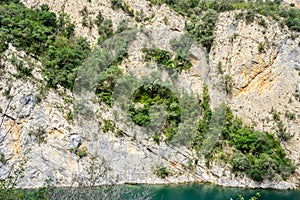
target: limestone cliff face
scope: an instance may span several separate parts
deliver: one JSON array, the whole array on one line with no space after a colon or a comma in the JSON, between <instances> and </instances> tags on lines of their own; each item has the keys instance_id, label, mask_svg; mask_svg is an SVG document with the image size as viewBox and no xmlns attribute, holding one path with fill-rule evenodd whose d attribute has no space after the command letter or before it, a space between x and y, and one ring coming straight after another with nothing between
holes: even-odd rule
<instances>
[{"instance_id":1,"label":"limestone cliff face","mask_svg":"<svg viewBox=\"0 0 300 200\"><path fill-rule=\"evenodd\" d=\"M265 131L276 132L276 125L272 119L272 112L276 111L285 125L288 132L294 135L293 139L289 142L282 144L287 150L295 162L299 162L299 150L297 146L299 138L299 100L297 97L299 94L299 58L300 54L299 49L299 38L291 38L292 33L285 29L281 29L276 22L272 22L262 16L258 16L268 21L266 28L261 26L255 22L247 25L244 21L234 20L234 13L224 13L220 17L216 30L216 38L214 46L210 56L211 60L210 65L212 76L218 80L226 74L230 75L233 86L232 94L227 95L227 100L230 105L238 116L242 117L244 122L254 126L256 129ZM218 74L217 69L217 65L221 65L224 74ZM294 119L288 119L289 112L298 117ZM261 44L263 49L258 49ZM217 99L212 101L217 103ZM212 95L213 100L215 95Z\"/></svg>"},{"instance_id":2,"label":"limestone cliff face","mask_svg":"<svg viewBox=\"0 0 300 200\"><path fill-rule=\"evenodd\" d=\"M102 164L102 158L111 169L106 175L120 183L173 183L197 181L214 183L226 186L255 187L287 189L299 187L299 168L294 176L286 181L280 181L257 183L246 177L234 177L228 164L220 162L212 163L212 168L207 168L204 160L200 159L198 163L191 163L195 158L195 153L185 147L162 144L158 145L142 130L131 127L120 137L112 130L106 132L98 125L93 126L93 122L104 124L106 120L111 120L117 130L125 124L114 123L114 110L102 104L93 103L91 107L94 112L89 123L82 126L76 118L72 118L74 98L73 93L62 88L56 90L44 91L44 81L41 75L41 64L26 54L10 46L2 59L0 85L1 89L0 106L2 114L0 136L0 150L7 160L6 164L0 164L0 176L5 177L16 162L24 158L27 160L25 176L19 183L20 187L40 187L48 177L55 177L58 186L69 186L76 183L76 178L88 176L85 170L93 159ZM243 20L235 20L235 12L227 12L220 15L215 31L215 40L208 60L202 47L196 43L192 45L193 60L193 68L178 75L179 85L201 95L204 83L208 84L213 108L224 101L230 105L236 115L242 118L244 122L260 130L276 133L276 125L272 119L272 110L278 112L287 130L294 135L291 141L281 143L297 166L300 158L300 149L298 145L300 124L299 79L298 71L300 67L299 58L300 54L299 45L300 39L292 37L288 30L280 28L277 23L261 15L252 23L248 24ZM135 0L126 1L127 5L136 12L142 10L145 18L151 18L138 23L121 10L116 11L111 8L110 1L85 1L58 0L46 1L22 0L26 6L33 7L48 4L50 9L58 13L63 12L68 13L76 25L76 34L86 36L94 45L98 36L95 24L92 28L82 27L80 12L86 5L89 12L88 16L92 21L100 10L104 17L112 19L115 29L122 19L128 19L130 26L144 26L151 38L138 34L139 39L130 46L128 56L120 66L124 71L139 70L144 65L141 50L144 44L153 45L165 49L170 49L170 40L184 34L185 18L166 7L150 6L147 1ZM33 78L16 79L16 68L11 61L12 55L34 67ZM164 179L155 176L155 170L162 166L167 167L171 175ZM223 76L229 77L232 88L226 92L221 82ZM265 19L267 26L263 27L257 23L258 18ZM98 179L97 184L108 183L106 178ZM293 113L296 117L291 121L286 113ZM83 127L89 127L92 134L87 134ZM144 67L140 74L148 74Z\"/></svg>"},{"instance_id":3,"label":"limestone cliff face","mask_svg":"<svg viewBox=\"0 0 300 200\"><path fill-rule=\"evenodd\" d=\"M236 115L242 118L244 122L254 126L258 130L267 131L275 133L278 131L272 116L274 111L278 112L288 132L294 136L291 141L281 143L295 163L299 163L299 147L297 147L299 139L299 100L297 97L299 94L299 38L292 38L292 33L285 29L279 28L278 24L262 16L256 16L267 21L267 26L263 27L257 23L257 19L252 23L248 24L244 21L234 19L235 13L223 13L220 17L215 31L216 37L213 48L210 54L210 79L213 83L211 90L213 104L218 105L219 87L223 75L229 75L231 78L232 89L231 94L226 95L227 101L234 111ZM291 114L297 116L291 120L287 115ZM222 68L223 74L218 73L218 66ZM261 44L264 49L259 49Z\"/></svg>"}]
</instances>

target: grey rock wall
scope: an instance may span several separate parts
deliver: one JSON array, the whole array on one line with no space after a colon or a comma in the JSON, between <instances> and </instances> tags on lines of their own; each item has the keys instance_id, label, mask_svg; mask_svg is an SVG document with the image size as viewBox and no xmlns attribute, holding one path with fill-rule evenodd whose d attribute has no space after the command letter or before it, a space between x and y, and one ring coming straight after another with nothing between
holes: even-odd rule
<instances>
[{"instance_id":1,"label":"grey rock wall","mask_svg":"<svg viewBox=\"0 0 300 200\"><path fill-rule=\"evenodd\" d=\"M80 118L68 119L68 114L74 112L73 105L74 95L63 88L42 92L45 84L40 72L40 63L11 46L2 60L5 67L1 71L0 84L2 93L9 88L11 97L0 95L0 105L2 112L0 131L0 152L4 153L7 162L0 164L0 177L5 178L13 166L23 159L27 160L25 176L19 183L19 187L41 187L47 178L52 177L57 180L57 186L69 186L78 184L78 177L88 178L86 170L92 161L103 165L102 160L111 168L106 177L101 177L96 184L108 184L110 179L120 183L175 183L196 181L214 183L227 186L275 188L281 189L296 188L299 182L298 174L286 181L280 181L257 183L246 177L236 177L231 173L230 166L222 162L214 162L209 170L206 166L204 159L200 158L197 164L192 162L196 157L196 153L182 146L175 146L163 144L157 145L147 133L133 125L127 127L123 135L118 137L114 131L103 132L99 122L103 124L105 119L115 120L114 110L102 104L91 103L90 107L94 112L87 121ZM193 44L192 51L195 57L192 68L178 75L179 85L201 96L203 85L208 84L213 107L217 107L220 103L225 102L231 106L235 114L257 129L276 133L271 110L276 109L287 128L294 136L290 142L281 143L295 163L299 163L300 150L298 145L299 135L299 114L300 104L297 95L299 91L299 38L292 40L288 30L279 28L277 23L261 16L267 23L267 28L262 27L255 21L247 25L243 20L234 20L235 11L221 14L215 30L216 38L207 64L207 57L201 45ZM128 5L137 10L143 9L146 14L156 13L154 18L144 24L137 23L121 11L116 12L111 9L109 1L59 1L38 1L24 0L25 5L30 7L47 3L53 11L59 13L63 8L76 23L76 34L88 37L91 42L95 43L97 36L96 26L90 31L80 26L81 18L78 11L86 5L91 12L90 18L94 18L99 10L108 18L113 19L114 29L121 19L127 18L132 25L143 26L150 30L151 42L142 33L139 40L130 46L129 57L124 60L120 67L125 71L135 71L145 64L140 51L145 42L166 49L170 49L169 41L184 34L184 18L165 7L150 7L146 1L127 1ZM9 60L13 54L19 59L29 58L33 60L34 69L33 78L16 79L13 75L18 72ZM224 75L231 77L232 89L230 94L223 90L221 80ZM171 175L164 179L158 178L154 171L163 166L167 167ZM286 111L296 114L296 120L290 120L285 117ZM115 128L123 130L125 125L121 123L115 124ZM264 46L263 52L258 50L259 43ZM219 62L223 73L221 75L218 69ZM147 75L147 68L139 72ZM169 24L163 23L167 15Z\"/></svg>"}]
</instances>

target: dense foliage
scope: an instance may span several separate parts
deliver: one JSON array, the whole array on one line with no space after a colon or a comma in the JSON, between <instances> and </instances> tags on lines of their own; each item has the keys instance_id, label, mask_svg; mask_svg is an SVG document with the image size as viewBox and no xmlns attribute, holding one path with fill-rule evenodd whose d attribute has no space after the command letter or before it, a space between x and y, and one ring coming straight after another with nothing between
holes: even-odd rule
<instances>
[{"instance_id":1,"label":"dense foliage","mask_svg":"<svg viewBox=\"0 0 300 200\"><path fill-rule=\"evenodd\" d=\"M203 91L202 98L200 102L201 116L199 120L198 128L194 135L191 147L197 151L205 157L207 162L207 167L216 154L223 151L224 147L231 147L234 153L230 157L228 161L232 164L232 171L237 174L245 174L256 181L262 181L266 179L270 180L278 176L285 179L294 172L295 168L291 160L287 158L286 154L279 142L272 134L264 132L256 131L252 128L242 124L241 120L235 118L229 108L224 105L214 110L210 109L210 99L207 86L205 86ZM167 100L168 106L172 103L179 103L173 98L169 98L167 93L162 96L158 86L153 85L140 88L135 94L134 99L134 103L141 103L144 105L136 110L132 104L131 109L131 117L136 124L147 127L150 123L149 110L150 106ZM146 60L153 60L159 64L167 66L175 62L171 60L171 52L154 48L152 49L144 49L145 56ZM171 141L176 132L175 126L170 133L168 127L163 128L167 141ZM171 119L175 125L180 123L180 118L168 118L167 124L172 124ZM159 142L159 136L155 136L155 141ZM180 110L177 108L178 113L177 117L180 117Z\"/></svg>"},{"instance_id":2,"label":"dense foliage","mask_svg":"<svg viewBox=\"0 0 300 200\"><path fill-rule=\"evenodd\" d=\"M168 5L180 14L183 15L188 16L191 22L186 24L186 30L193 36L194 36L209 52L212 46L214 37L214 30L216 22L218 18L219 13L227 11L236 10L243 10L243 13L239 16L249 22L253 22L257 13L265 16L269 16L287 26L294 31L300 31L300 10L292 7L286 6L288 7L281 6L281 0L270 1L272 0L261 1L253 0L248 1L242 0L170 0L148 0L155 4L162 4L164 3Z\"/></svg>"},{"instance_id":3,"label":"dense foliage","mask_svg":"<svg viewBox=\"0 0 300 200\"><path fill-rule=\"evenodd\" d=\"M226 125L222 133L223 139L228 141L230 146L234 148L235 153L232 158L231 162L233 167L233 172L244 172L250 177L254 180L258 181L262 181L265 179L272 180L270 179L276 178L276 175L280 175L284 179L288 178L288 176L294 172L295 168L290 159L288 159L284 150L281 146L279 141L272 134L265 132L256 131L252 128L247 126L243 126L240 120L234 118L232 114L229 109L227 109L226 116Z\"/></svg>"},{"instance_id":4,"label":"dense foliage","mask_svg":"<svg viewBox=\"0 0 300 200\"><path fill-rule=\"evenodd\" d=\"M191 148L197 151L200 156L205 156L208 168L212 160L223 154L223 159L232 164L232 170L236 175L240 175L244 174L256 181L271 180L275 178L279 178L286 179L295 171L295 167L292 162L287 156L279 141L272 134L255 130L251 127L243 125L240 119L236 118L228 107L223 105L213 110L210 107L210 98L208 93L208 89L205 85L200 105L201 116L199 119L197 131L193 133ZM144 126L149 126L155 120L149 113L151 107L160 104L164 104L166 108L167 113L165 122L162 128L156 134L153 138L159 145L163 135L166 142L171 142L176 135L178 130L178 126L181 122L181 107L176 97L169 89L153 84L149 84L143 86L136 90L131 100L131 104L129 108L129 113L132 119L137 125ZM223 150L231 148L231 153L227 153ZM163 118L163 116L158 117Z\"/></svg>"},{"instance_id":5,"label":"dense foliage","mask_svg":"<svg viewBox=\"0 0 300 200\"><path fill-rule=\"evenodd\" d=\"M96 17L95 24L96 24L98 28L98 32L100 36L98 39L98 43L100 43L102 42L113 35L113 29L112 20L110 19L104 19L100 11Z\"/></svg>"},{"instance_id":6,"label":"dense foliage","mask_svg":"<svg viewBox=\"0 0 300 200\"><path fill-rule=\"evenodd\" d=\"M96 94L99 98L100 101L110 106L111 106L113 92L118 81L122 77L123 73L119 66L122 62L124 58L128 57L127 51L128 45L134 40L135 36L135 31L129 30L125 22L121 22L116 31L112 39L107 40L106 42L102 43L101 51L97 53L93 52L90 57L93 59L94 56L96 61L97 62L93 65L100 66L101 70L93 70L92 73L99 74L100 77L97 81ZM121 34L115 34L123 31L125 31Z\"/></svg>"},{"instance_id":7,"label":"dense foliage","mask_svg":"<svg viewBox=\"0 0 300 200\"><path fill-rule=\"evenodd\" d=\"M167 114L165 123L160 131L154 136L154 140L159 144L161 134L164 134L166 139L164 140L169 143L177 132L178 126L181 120L181 111L179 102L176 96L167 88L161 86L157 84L145 84L137 90L133 94L129 112L132 119L137 125L144 126L149 126L151 121L154 122L157 120L153 120L154 115L150 117L149 113L151 106L159 105L161 104L165 105ZM138 103L142 105L142 106L138 108L134 107ZM164 116L156 116L160 118Z\"/></svg>"},{"instance_id":8,"label":"dense foliage","mask_svg":"<svg viewBox=\"0 0 300 200\"><path fill-rule=\"evenodd\" d=\"M234 151L233 155L227 155L227 159L232 165L232 170L235 174L239 175L243 173L245 174L255 181L262 181L266 179L270 180L279 177L286 179L295 171L295 167L292 162L287 156L279 141L272 134L255 130L251 127L243 125L240 119L236 118L228 107L224 105L212 111L209 107L209 98L206 87L201 103L202 113L202 117L199 121L199 126L192 144L192 147L205 156L208 162L220 153L222 154L224 149L229 147ZM221 123L217 124L212 122L212 119L220 118ZM210 144L210 146L206 146L206 142ZM218 130L215 133L212 129Z\"/></svg>"},{"instance_id":9,"label":"dense foliage","mask_svg":"<svg viewBox=\"0 0 300 200\"><path fill-rule=\"evenodd\" d=\"M1 53L7 48L9 43L16 47L24 50L40 60L43 64L43 73L45 76L50 87L55 87L59 84L72 90L76 74L76 70L82 63L90 51L88 42L83 38L74 38L74 26L66 14L61 14L58 18L55 13L49 11L48 6L44 5L40 8L35 10L27 8L22 4L17 1L3 1L0 5L0 41L1 39L0 49Z\"/></svg>"},{"instance_id":10,"label":"dense foliage","mask_svg":"<svg viewBox=\"0 0 300 200\"><path fill-rule=\"evenodd\" d=\"M57 17L46 5L34 10L27 8L16 0L1 1L0 8L0 53L4 52L10 43L14 46L23 50L40 60L43 65L43 73L46 78L49 87L57 88L58 84L73 90L77 69L87 57L90 52L89 43L83 38L74 37L74 27L67 15L63 14ZM276 174L285 180L293 173L295 168L278 141L271 133L256 131L251 127L243 125L241 121L234 117L230 109L225 106L212 110L209 105L210 101L207 87L204 87L202 98L199 102L201 113L197 130L193 135L190 147L206 157L208 163L219 153L229 146L233 153L227 156L234 173L239 174L243 173L256 181L276 178ZM243 19L250 24L258 13L270 17L276 20L280 21L294 31L300 31L300 11L293 8L280 6L278 1L272 2L268 1L220 0L149 0L153 3L167 3L179 13L190 17L190 23L185 24L187 31L206 47L208 51L211 49L214 38L214 29L219 13L230 10L245 10L240 14L235 19ZM154 136L154 140L159 143L163 135L166 142L170 142L176 134L181 120L181 107L178 99L167 87L163 87L158 84L148 84L141 87L132 95L129 113L132 119L137 125L146 126L151 125L150 107L163 104L166 108L166 122L161 130ZM118 66L126 56L128 44L132 38L120 37L114 39L109 49L102 49L99 54L94 54L95 63L95 67L103 68L96 86L96 93L100 100L111 106L113 89L122 75L122 71ZM179 48L181 44L173 40L174 53L156 48L143 49L147 61L153 60L160 65L179 71L188 69L192 66L188 58L188 48ZM114 35L111 19L104 19L99 12L95 21L100 35L99 43ZM12 61L17 67L18 77L31 76L32 69L21 62L12 57ZM289 138L281 121L274 119L278 124L279 137L287 141ZM8 191L7 195L11 194L10 187L15 189L15 182L1 182L0 186ZM121 1L115 0L112 3L114 9L121 8L129 10ZM116 33L126 30L126 23L122 22ZM110 130L111 124L107 120L103 132ZM158 174L166 175L165 169L161 169ZM112 49L116 56L114 61L111 54ZM225 77L224 82L230 82L230 77ZM225 92L230 93L229 85ZM94 73L95 69L91 69L89 73ZM223 123L216 123L211 126L212 121ZM266 26L262 20L261 25ZM40 132L37 136L43 135ZM79 153L83 156L84 152Z\"/></svg>"},{"instance_id":11,"label":"dense foliage","mask_svg":"<svg viewBox=\"0 0 300 200\"><path fill-rule=\"evenodd\" d=\"M123 74L121 70L117 65L113 64L114 65L110 65L105 71L104 70L101 74L100 80L96 90L96 93L100 100L110 106L111 106L112 96L114 88L119 78L122 77L122 73Z\"/></svg>"},{"instance_id":12,"label":"dense foliage","mask_svg":"<svg viewBox=\"0 0 300 200\"><path fill-rule=\"evenodd\" d=\"M168 68L181 71L181 70L185 69L189 69L192 65L189 61L189 60L178 54L177 53L174 59L172 59L172 54L170 51L158 49L159 48L145 48L144 47L143 52L145 55L145 60L148 61L154 60L155 62Z\"/></svg>"}]
</instances>

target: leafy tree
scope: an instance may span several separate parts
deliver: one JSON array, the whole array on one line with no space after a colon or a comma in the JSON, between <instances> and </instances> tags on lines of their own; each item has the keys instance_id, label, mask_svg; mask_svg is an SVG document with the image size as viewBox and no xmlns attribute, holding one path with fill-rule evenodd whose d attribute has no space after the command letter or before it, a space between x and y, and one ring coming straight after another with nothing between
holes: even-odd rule
<instances>
[{"instance_id":1,"label":"leafy tree","mask_svg":"<svg viewBox=\"0 0 300 200\"><path fill-rule=\"evenodd\" d=\"M186 28L188 32L196 38L207 50L209 52L212 46L214 38L214 33L215 24L218 18L218 14L215 10L209 9L203 13L203 14L198 17L196 17L196 16L192 18L192 23L188 24Z\"/></svg>"},{"instance_id":2,"label":"leafy tree","mask_svg":"<svg viewBox=\"0 0 300 200\"><path fill-rule=\"evenodd\" d=\"M151 3L160 5L164 3L168 5L180 14L189 17L191 23L186 24L186 30L209 51L212 46L214 38L214 31L215 25L219 15L219 13L227 11L236 10L241 10L242 12L236 16L239 19L244 19L248 23L253 23L257 17L257 13L265 16L270 17L277 21L281 22L287 26L293 31L299 32L300 10L292 7L287 7L281 6L281 1L279 0L274 1L270 0L262 1L230 0L194 0L190 1L186 0L149 0Z\"/></svg>"},{"instance_id":3,"label":"leafy tree","mask_svg":"<svg viewBox=\"0 0 300 200\"><path fill-rule=\"evenodd\" d=\"M192 66L191 62L190 62L188 57L187 59L187 53L184 54L186 55L176 54L174 59L171 59L172 55L172 54L170 51L158 49L159 48L145 48L142 50L145 55L145 60L149 61L153 60L161 66L159 67L166 67L170 69L181 71L182 70L191 68ZM180 52L180 50L177 51Z\"/></svg>"},{"instance_id":4,"label":"leafy tree","mask_svg":"<svg viewBox=\"0 0 300 200\"><path fill-rule=\"evenodd\" d=\"M0 4L0 10L1 14L0 21L0 28L1 52L7 48L7 44L9 43L30 53L42 62L43 66L43 72L48 82L48 86L55 88L59 84L67 88L72 89L74 80L76 75L76 70L87 56L90 50L88 42L82 38L74 38L74 25L66 14L63 13L57 18L55 13L49 11L49 7L43 4L40 9L35 9L35 10L27 8L22 4L17 1L7 1L4 3ZM28 69L18 64L21 74L29 74L29 72L23 71Z\"/></svg>"},{"instance_id":5,"label":"leafy tree","mask_svg":"<svg viewBox=\"0 0 300 200\"><path fill-rule=\"evenodd\" d=\"M0 54L3 53L7 48L8 50L8 45L6 35L2 32L0 32Z\"/></svg>"},{"instance_id":6,"label":"leafy tree","mask_svg":"<svg viewBox=\"0 0 300 200\"><path fill-rule=\"evenodd\" d=\"M74 36L75 26L71 21L70 17L67 14L63 13L60 16L59 14L57 25L57 34L60 35L61 35L67 38L70 38Z\"/></svg>"},{"instance_id":7,"label":"leafy tree","mask_svg":"<svg viewBox=\"0 0 300 200\"><path fill-rule=\"evenodd\" d=\"M122 8L123 4L123 0L111 0L111 6L114 10L120 8Z\"/></svg>"},{"instance_id":8,"label":"leafy tree","mask_svg":"<svg viewBox=\"0 0 300 200\"><path fill-rule=\"evenodd\" d=\"M175 136L178 131L178 126L181 120L181 109L178 98L166 87L162 86L158 84L147 84L142 86L136 90L132 97L130 106L129 113L134 123L141 126L150 126L151 119L149 115L149 111L152 106L159 105L165 105L167 114L166 119L164 126L161 130L160 136L163 133L166 137L166 142L171 142L173 137ZM137 103L143 105L137 109L135 106Z\"/></svg>"},{"instance_id":9,"label":"leafy tree","mask_svg":"<svg viewBox=\"0 0 300 200\"><path fill-rule=\"evenodd\" d=\"M295 167L291 160L287 156L279 141L275 138L273 134L254 130L253 128L242 124L241 120L234 116L229 107L222 105L220 106L225 106L221 113L217 114L219 107L211 111L209 104L209 97L207 87L205 87L200 103L201 107L202 115L199 121L198 129L193 138L193 142L191 146L193 148L198 152L205 156L207 165L208 167L210 162L218 152L222 152L222 149L230 147L234 153L228 157L232 167L232 172L238 175L244 174L256 181L260 182L266 180L271 180L276 177L280 177L283 179L287 179L295 171ZM223 121L221 129L218 129L218 124L213 124L214 127L211 127L212 120L217 116L224 114L224 118L219 118ZM213 132L213 129L217 129L217 132L221 131L221 136L218 135ZM212 131L215 135L209 135Z\"/></svg>"},{"instance_id":10,"label":"leafy tree","mask_svg":"<svg viewBox=\"0 0 300 200\"><path fill-rule=\"evenodd\" d=\"M100 101L102 101L108 105L111 105L112 95L114 88L119 78L122 77L122 73L123 74L121 70L118 66L114 65L111 65L111 66L101 73L101 75L99 83L97 87L96 93L100 99Z\"/></svg>"},{"instance_id":11,"label":"leafy tree","mask_svg":"<svg viewBox=\"0 0 300 200\"><path fill-rule=\"evenodd\" d=\"M83 60L86 58L89 51L89 46L87 41L82 38L78 38L74 43L70 43L68 39L62 36L63 37L57 37L54 43L49 48L45 54L42 59L44 66L43 73L47 76L48 86L55 87L59 84L68 88L72 90L76 75L76 69L81 65Z\"/></svg>"},{"instance_id":12,"label":"leafy tree","mask_svg":"<svg viewBox=\"0 0 300 200\"><path fill-rule=\"evenodd\" d=\"M116 32L114 33L118 34L116 33L121 33L122 32L130 29L128 26L128 24L126 20L122 20L118 26Z\"/></svg>"}]
</instances>

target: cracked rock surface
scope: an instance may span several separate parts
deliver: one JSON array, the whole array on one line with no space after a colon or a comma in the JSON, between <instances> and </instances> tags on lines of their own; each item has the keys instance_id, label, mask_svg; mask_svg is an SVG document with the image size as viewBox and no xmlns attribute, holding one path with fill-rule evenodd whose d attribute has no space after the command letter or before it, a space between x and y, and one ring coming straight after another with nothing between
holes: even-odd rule
<instances>
[{"instance_id":1,"label":"cracked rock surface","mask_svg":"<svg viewBox=\"0 0 300 200\"><path fill-rule=\"evenodd\" d=\"M208 182L226 186L255 187L285 189L298 187L300 170L298 166L296 175L285 181L279 181L258 183L246 177L236 177L232 174L229 164L218 162L212 163L210 170L206 167L204 158L200 158L193 170L190 169L192 160L196 159L196 153L185 147L162 144L158 145L138 128L130 127L121 137L112 131L104 132L99 124L115 118L113 110L102 104L92 104L91 107L95 112L91 119L84 124L68 119L69 113L73 111L73 94L65 89L49 90L45 95L42 89L45 84L41 74L41 64L26 54L10 46L1 62L5 67L1 71L0 84L1 90L0 101L1 115L0 144L0 152L4 152L7 164L0 164L0 179L9 173L10 167L23 158L27 159L25 176L19 183L20 187L41 187L47 178L55 177L58 186L70 186L76 176L87 177L85 170L93 159L100 162L103 157L111 169L108 176L118 179L119 183L176 183L196 181ZM216 107L225 100L232 108L233 112L245 122L258 130L270 132L276 134L275 124L272 118L272 109L276 109L288 131L294 135L291 141L281 143L297 167L300 159L299 134L300 126L299 76L300 62L299 37L292 41L289 30L280 28L278 23L263 16L258 16L266 21L267 27L262 27L255 21L249 24L242 20L235 20L235 12L227 12L220 15L215 30L215 40L208 60L202 47L196 43L192 45L193 60L191 69L179 74L179 85L201 95L204 84L208 84L212 107ZM57 13L67 12L76 25L75 34L87 37L95 45L98 35L96 26L89 29L81 25L80 10L87 6L90 19L94 19L100 10L106 18L112 18L114 30L122 19L128 19L131 26L144 26L149 30L154 44L161 48L170 49L169 41L183 34L185 19L166 7L149 6L146 0L128 0L126 4L135 10L143 10L146 16L156 15L149 21L138 23L121 10L115 11L111 9L109 0L98 1L44 0L22 0L26 6L31 7L48 4L51 10ZM142 58L141 50L147 38L140 35L141 42L136 42L131 45L129 55L120 66L124 71L140 67ZM16 69L8 59L13 55L20 59L31 59L34 64L33 77L29 79L17 79L12 75L16 73ZM223 75L231 76L232 86L231 94L227 94L220 85ZM164 179L156 177L155 170L160 166L166 166L172 175ZM296 114L295 120L289 120L286 116L287 112ZM108 183L104 178L97 181L98 185ZM168 24L163 23L166 15L168 19ZM140 73L148 73L146 69ZM123 127L119 123L116 128Z\"/></svg>"}]
</instances>

